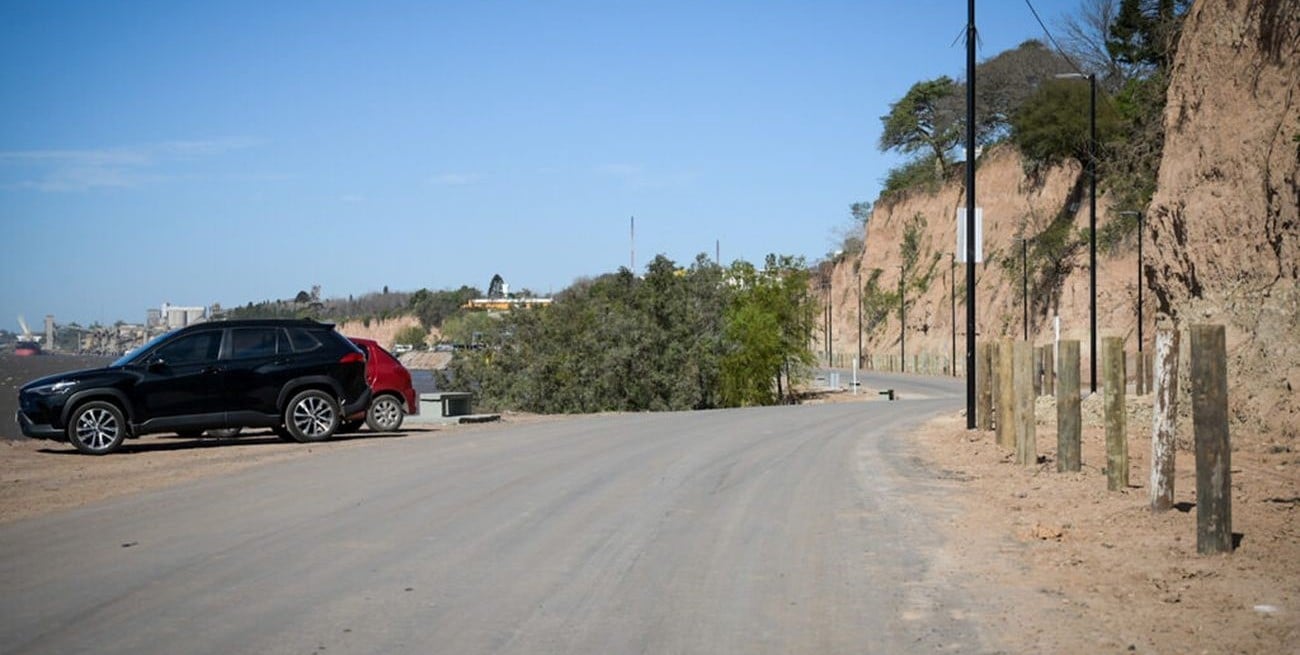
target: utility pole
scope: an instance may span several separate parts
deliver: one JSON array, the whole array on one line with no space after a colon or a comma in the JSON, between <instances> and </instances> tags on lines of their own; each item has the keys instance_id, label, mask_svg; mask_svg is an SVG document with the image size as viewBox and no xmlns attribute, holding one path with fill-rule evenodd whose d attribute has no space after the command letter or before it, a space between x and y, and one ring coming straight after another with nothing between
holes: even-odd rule
<instances>
[{"instance_id":1,"label":"utility pole","mask_svg":"<svg viewBox=\"0 0 1300 655\"><path fill-rule=\"evenodd\" d=\"M633 215L630 219L630 270L634 278L636 274L635 253L635 218Z\"/></svg>"},{"instance_id":2,"label":"utility pole","mask_svg":"<svg viewBox=\"0 0 1300 655\"><path fill-rule=\"evenodd\" d=\"M967 55L966 116L966 155L965 178L966 208L966 329L966 426L968 430L976 430L975 387L976 361L975 335L976 331L975 296L975 229L976 195L975 172L976 149L975 128L976 41L975 0L968 0L968 22L966 36Z\"/></svg>"},{"instance_id":3,"label":"utility pole","mask_svg":"<svg viewBox=\"0 0 1300 655\"><path fill-rule=\"evenodd\" d=\"M899 295L900 299L899 311L900 315L900 371L906 372L906 363L905 334L906 330L905 313L905 265L900 265Z\"/></svg>"},{"instance_id":4,"label":"utility pole","mask_svg":"<svg viewBox=\"0 0 1300 655\"><path fill-rule=\"evenodd\" d=\"M1090 358L1091 393L1095 394L1097 389L1097 296L1096 277L1097 271L1096 248L1096 193L1097 171L1096 102L1096 74L1088 74L1090 91L1089 146L1088 168L1090 181L1089 200L1090 232L1090 311L1091 315Z\"/></svg>"}]
</instances>

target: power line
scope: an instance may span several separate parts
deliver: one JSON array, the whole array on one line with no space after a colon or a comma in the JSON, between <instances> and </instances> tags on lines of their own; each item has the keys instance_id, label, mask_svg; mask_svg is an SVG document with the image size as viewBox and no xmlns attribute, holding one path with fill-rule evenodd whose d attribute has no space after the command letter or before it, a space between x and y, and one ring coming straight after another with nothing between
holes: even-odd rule
<instances>
[{"instance_id":1,"label":"power line","mask_svg":"<svg viewBox=\"0 0 1300 655\"><path fill-rule=\"evenodd\" d=\"M1030 0L1025 0L1026 4L1047 37L1059 55L1080 75L1085 75L1084 71L1072 60L1056 40L1054 36L1045 24Z\"/></svg>"}]
</instances>

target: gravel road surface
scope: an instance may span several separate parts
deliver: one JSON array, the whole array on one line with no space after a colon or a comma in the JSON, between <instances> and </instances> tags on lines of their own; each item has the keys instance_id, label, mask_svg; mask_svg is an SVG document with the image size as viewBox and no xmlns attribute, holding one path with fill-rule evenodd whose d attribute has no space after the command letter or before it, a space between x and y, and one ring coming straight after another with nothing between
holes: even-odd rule
<instances>
[{"instance_id":1,"label":"gravel road surface","mask_svg":"<svg viewBox=\"0 0 1300 655\"><path fill-rule=\"evenodd\" d=\"M941 540L935 526L953 512L945 505L946 482L916 463L905 436L923 419L961 404L958 380L950 387L927 384L929 399L682 413L598 416L393 440L267 466L0 525L0 653L635 653L823 653L984 652L977 627L963 620L971 607L964 592L935 567Z\"/></svg>"}]
</instances>

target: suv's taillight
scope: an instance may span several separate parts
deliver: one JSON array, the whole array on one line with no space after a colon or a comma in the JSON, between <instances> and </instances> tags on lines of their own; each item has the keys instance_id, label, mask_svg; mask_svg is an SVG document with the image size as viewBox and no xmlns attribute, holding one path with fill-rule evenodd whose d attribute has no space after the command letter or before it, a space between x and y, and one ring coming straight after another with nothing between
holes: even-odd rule
<instances>
[{"instance_id":1,"label":"suv's taillight","mask_svg":"<svg viewBox=\"0 0 1300 655\"><path fill-rule=\"evenodd\" d=\"M353 352L344 355L338 362L342 364L355 363L365 363L365 358L360 352Z\"/></svg>"}]
</instances>

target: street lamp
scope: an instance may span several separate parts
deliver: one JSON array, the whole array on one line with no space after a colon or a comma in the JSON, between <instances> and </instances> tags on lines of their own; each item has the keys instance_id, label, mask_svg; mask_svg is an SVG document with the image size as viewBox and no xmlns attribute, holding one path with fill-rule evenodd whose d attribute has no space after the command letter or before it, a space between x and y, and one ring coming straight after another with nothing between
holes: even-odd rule
<instances>
[{"instance_id":1,"label":"street lamp","mask_svg":"<svg viewBox=\"0 0 1300 655\"><path fill-rule=\"evenodd\" d=\"M1065 73L1056 75L1056 79L1087 79L1090 87L1089 113L1089 134L1087 167L1089 178L1090 274L1090 389L1095 395L1097 387L1097 341L1096 242L1096 87L1096 79L1095 74Z\"/></svg>"},{"instance_id":2,"label":"street lamp","mask_svg":"<svg viewBox=\"0 0 1300 655\"><path fill-rule=\"evenodd\" d=\"M899 309L900 313L900 372L906 372L906 368L905 361L906 357L905 352L905 331L906 327L905 318L905 265L900 265L900 278L899 283L900 305Z\"/></svg>"},{"instance_id":3,"label":"street lamp","mask_svg":"<svg viewBox=\"0 0 1300 655\"><path fill-rule=\"evenodd\" d=\"M951 371L954 378L957 374L956 367L956 314L955 310L956 300L955 277L956 253L951 253L950 278L950 292L952 327L952 356L950 361Z\"/></svg>"},{"instance_id":4,"label":"street lamp","mask_svg":"<svg viewBox=\"0 0 1300 655\"><path fill-rule=\"evenodd\" d=\"M1143 244L1143 212L1130 210L1118 212L1122 215L1136 215L1138 223L1138 262L1137 291L1137 349L1140 354L1143 350L1143 295L1144 277L1142 248Z\"/></svg>"},{"instance_id":5,"label":"street lamp","mask_svg":"<svg viewBox=\"0 0 1300 655\"><path fill-rule=\"evenodd\" d=\"M1029 341L1029 306L1030 300L1028 295L1027 276L1027 246L1028 238L1022 235L1017 239L1021 242L1022 248L1022 295L1023 317L1023 329L1025 341Z\"/></svg>"},{"instance_id":6,"label":"street lamp","mask_svg":"<svg viewBox=\"0 0 1300 655\"><path fill-rule=\"evenodd\" d=\"M862 295L862 286L860 278L861 265L859 261L859 265L855 271L855 283L857 290L857 335L858 339L857 358L857 367L861 367L863 363L863 338Z\"/></svg>"},{"instance_id":7,"label":"street lamp","mask_svg":"<svg viewBox=\"0 0 1300 655\"><path fill-rule=\"evenodd\" d=\"M824 348L827 363L827 367L833 366L831 359L831 295L832 285L830 273L826 272L821 282L821 288L826 295L826 301L825 308L823 312L823 326Z\"/></svg>"}]
</instances>

